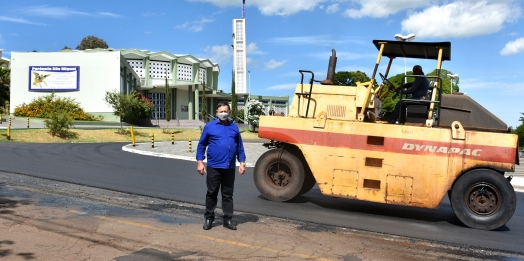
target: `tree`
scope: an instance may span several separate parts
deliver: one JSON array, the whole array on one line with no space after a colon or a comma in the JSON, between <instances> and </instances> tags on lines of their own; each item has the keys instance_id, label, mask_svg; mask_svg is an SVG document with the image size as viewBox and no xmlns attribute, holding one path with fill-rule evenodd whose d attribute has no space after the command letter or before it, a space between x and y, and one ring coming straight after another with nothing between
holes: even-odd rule
<instances>
[{"instance_id":1,"label":"tree","mask_svg":"<svg viewBox=\"0 0 524 261\"><path fill-rule=\"evenodd\" d=\"M207 105L206 88L206 84L204 80L203 84L202 99L202 107L201 112L203 121L206 122L207 120Z\"/></svg>"},{"instance_id":2,"label":"tree","mask_svg":"<svg viewBox=\"0 0 524 261\"><path fill-rule=\"evenodd\" d=\"M171 119L171 94L170 89L168 83L167 75L166 74L165 83L165 105L166 121L169 123Z\"/></svg>"},{"instance_id":3,"label":"tree","mask_svg":"<svg viewBox=\"0 0 524 261\"><path fill-rule=\"evenodd\" d=\"M512 133L518 135L519 144L517 145L521 148L524 147L524 117L520 117L519 120L520 122L521 120L522 124L516 128ZM524 115L524 113L520 113L523 115Z\"/></svg>"},{"instance_id":4,"label":"tree","mask_svg":"<svg viewBox=\"0 0 524 261\"><path fill-rule=\"evenodd\" d=\"M76 49L81 50L91 49L100 48L107 49L108 47L107 43L102 39L95 36L87 36L82 39L80 44L76 47Z\"/></svg>"},{"instance_id":5,"label":"tree","mask_svg":"<svg viewBox=\"0 0 524 261\"><path fill-rule=\"evenodd\" d=\"M393 90L389 90L388 94L382 99L382 108L381 117L386 119L389 115L394 109L397 103L400 98ZM404 73L398 74L387 79L397 87L404 83L403 81L409 82L413 82L415 78L408 75L412 75L412 71L407 72L408 77L404 78ZM450 86L451 84L449 78L447 78L447 74L453 74L452 72L441 68L440 75L440 79L442 82L442 93L450 93ZM453 92L459 92L459 87L454 83L453 88ZM436 76L436 69L431 72L425 75L430 76ZM428 78L428 81L438 81L434 78ZM388 90L388 86L384 86L383 92ZM381 81L380 77L377 81Z\"/></svg>"},{"instance_id":6,"label":"tree","mask_svg":"<svg viewBox=\"0 0 524 261\"><path fill-rule=\"evenodd\" d=\"M4 107L6 103L10 100L10 69L6 67L5 69L3 66L4 64L7 65L7 62L3 60L0 60L0 106Z\"/></svg>"},{"instance_id":7,"label":"tree","mask_svg":"<svg viewBox=\"0 0 524 261\"><path fill-rule=\"evenodd\" d=\"M370 79L364 72L358 71L353 71L349 72L345 71L340 71L335 74L334 79L334 83L335 85L346 86L357 86L356 82L366 82L370 81Z\"/></svg>"},{"instance_id":8,"label":"tree","mask_svg":"<svg viewBox=\"0 0 524 261\"><path fill-rule=\"evenodd\" d=\"M237 105L236 88L235 80L234 76L234 72L232 70L232 84L231 91L232 95L231 110L231 118L235 121L237 121L237 109L238 105Z\"/></svg>"},{"instance_id":9,"label":"tree","mask_svg":"<svg viewBox=\"0 0 524 261\"><path fill-rule=\"evenodd\" d=\"M128 111L132 108L133 104L139 103L140 101L138 96L134 94L130 95L123 94L116 90L112 91L106 91L104 99L105 102L112 107L114 111L114 115L115 115L120 117L121 131L123 131L123 121Z\"/></svg>"},{"instance_id":10,"label":"tree","mask_svg":"<svg viewBox=\"0 0 524 261\"><path fill-rule=\"evenodd\" d=\"M64 50L70 50L73 49L67 46L63 46L65 47L61 49Z\"/></svg>"}]
</instances>

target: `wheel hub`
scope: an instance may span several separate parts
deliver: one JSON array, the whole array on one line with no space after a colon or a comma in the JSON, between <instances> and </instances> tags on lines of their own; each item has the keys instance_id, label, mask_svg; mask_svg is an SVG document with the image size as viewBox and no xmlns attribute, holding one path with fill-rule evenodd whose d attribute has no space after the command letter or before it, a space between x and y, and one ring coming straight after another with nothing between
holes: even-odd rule
<instances>
[{"instance_id":1,"label":"wheel hub","mask_svg":"<svg viewBox=\"0 0 524 261\"><path fill-rule=\"evenodd\" d=\"M475 214L481 216L488 216L494 214L500 207L502 203L500 193L497 188L487 183L477 183L470 187L467 192L465 200L466 204L470 211Z\"/></svg>"},{"instance_id":2,"label":"wheel hub","mask_svg":"<svg viewBox=\"0 0 524 261\"><path fill-rule=\"evenodd\" d=\"M267 173L268 173L268 179L272 182L270 182L273 186L277 187L282 188L286 186L292 181L292 177L290 167L286 164L282 162L275 162L269 166Z\"/></svg>"}]
</instances>

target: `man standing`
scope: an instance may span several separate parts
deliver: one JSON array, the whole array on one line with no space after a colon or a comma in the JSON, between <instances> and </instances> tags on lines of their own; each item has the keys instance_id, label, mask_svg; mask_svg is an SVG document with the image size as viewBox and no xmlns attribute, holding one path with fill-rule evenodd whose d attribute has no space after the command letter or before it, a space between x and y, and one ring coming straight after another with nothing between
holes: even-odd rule
<instances>
[{"instance_id":1,"label":"man standing","mask_svg":"<svg viewBox=\"0 0 524 261\"><path fill-rule=\"evenodd\" d=\"M396 89L397 95L401 89L407 89L402 91L402 94L411 94L411 99L419 100L422 99L426 99L429 87L429 83L426 77L415 77L415 79L413 82L405 84ZM399 120L401 111L400 110L401 101L398 101L394 110L390 116L388 122L392 124L396 123ZM412 71L414 75L419 75L424 76L424 73L420 65L415 65Z\"/></svg>"},{"instance_id":2,"label":"man standing","mask_svg":"<svg viewBox=\"0 0 524 261\"><path fill-rule=\"evenodd\" d=\"M217 204L217 198L219 190L221 190L222 198L223 220L223 226L232 230L237 230L236 226L232 223L233 209L233 192L234 188L236 159L240 161L239 173L242 175L245 171L245 157L244 149L239 129L237 125L229 120L230 108L228 103L218 103L216 111L217 119L206 124L201 135L197 149L196 159L198 172L202 175L207 172L207 185L205 222L202 229L207 230L211 229L215 216L214 210ZM206 146L207 148L207 171L203 161L205 158Z\"/></svg>"}]
</instances>

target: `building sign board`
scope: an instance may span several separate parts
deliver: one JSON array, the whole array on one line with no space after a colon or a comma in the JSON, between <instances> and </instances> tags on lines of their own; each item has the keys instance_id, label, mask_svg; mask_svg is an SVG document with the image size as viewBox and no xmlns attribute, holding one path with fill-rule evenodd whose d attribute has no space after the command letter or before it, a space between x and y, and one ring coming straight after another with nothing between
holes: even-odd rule
<instances>
[{"instance_id":1,"label":"building sign board","mask_svg":"<svg viewBox=\"0 0 524 261\"><path fill-rule=\"evenodd\" d=\"M80 79L79 74L80 66L29 66L29 91L79 91L79 83Z\"/></svg>"}]
</instances>

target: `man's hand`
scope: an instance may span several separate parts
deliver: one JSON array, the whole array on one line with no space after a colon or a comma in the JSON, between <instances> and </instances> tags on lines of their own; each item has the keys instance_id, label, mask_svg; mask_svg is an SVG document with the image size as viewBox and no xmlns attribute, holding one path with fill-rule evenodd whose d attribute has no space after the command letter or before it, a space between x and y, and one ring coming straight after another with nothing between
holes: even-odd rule
<instances>
[{"instance_id":1,"label":"man's hand","mask_svg":"<svg viewBox=\"0 0 524 261\"><path fill-rule=\"evenodd\" d=\"M239 170L239 174L242 175L245 173L246 168L245 163L240 163Z\"/></svg>"},{"instance_id":2,"label":"man's hand","mask_svg":"<svg viewBox=\"0 0 524 261\"><path fill-rule=\"evenodd\" d=\"M203 161L197 161L197 172L198 170L199 174L204 175L205 172L206 174L206 169L204 164Z\"/></svg>"}]
</instances>

